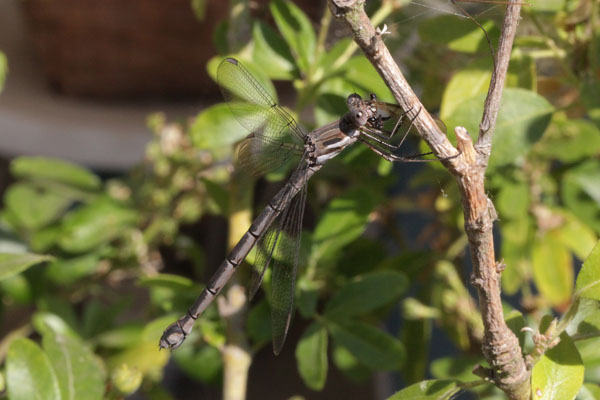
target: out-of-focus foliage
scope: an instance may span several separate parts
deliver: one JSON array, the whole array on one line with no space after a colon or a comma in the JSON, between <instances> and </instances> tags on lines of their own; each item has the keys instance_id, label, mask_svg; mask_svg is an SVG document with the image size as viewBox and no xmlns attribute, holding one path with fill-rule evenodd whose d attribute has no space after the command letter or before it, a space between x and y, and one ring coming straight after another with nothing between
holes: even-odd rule
<instances>
[{"instance_id":1,"label":"out-of-focus foliage","mask_svg":"<svg viewBox=\"0 0 600 400\"><path fill-rule=\"evenodd\" d=\"M183 346L172 353L158 351L158 340L164 328L187 309L202 287L206 250L186 230L209 214L229 218L235 144L247 134L223 103L208 107L187 123L173 124L159 114L149 117L149 129L155 134L142 165L120 178L103 181L94 173L64 161L35 157L18 157L10 163L15 182L6 190L0 221L0 290L6 312L27 305L32 311L25 326L14 326L0 344L10 399L121 398L139 389L169 399L159 383L169 355L191 379L214 384L220 381L226 329L215 305L208 308ZM451 399L459 390L474 390L481 399L499 398L496 389L470 372L479 362L483 330L476 299L468 292L468 253L459 195L452 179L438 164L430 163L415 172L404 165L392 167L358 144L330 162L311 180L307 216L313 229L304 231L296 296L297 319L308 322L297 344L289 339L285 346L294 347L299 374L309 389L320 390L327 386L331 364L353 382L362 382L377 371L399 371L408 385L391 399ZM600 108L598 7L588 0L533 1L533 6L524 8L494 138L486 186L498 214L499 259L506 267L502 274L503 292L518 299L506 306L506 321L527 351L560 338L560 343L535 360L532 382L533 398L597 398L600 376L599 263L597 239L600 232ZM206 66L213 77L222 57L236 56L276 99L272 79L290 82L296 96L291 110L308 129L337 119L345 112L345 98L349 93L376 94L380 100L394 101L380 77L348 38L329 38L326 30L320 31L293 2L273 0L268 7L269 20L246 20L253 38L240 49L229 46L227 21L216 30L214 40L220 54ZM385 21L393 34L385 36L387 46L398 51L404 72L431 112L438 110L451 138L455 125L465 126L476 139L493 63L483 32L469 21L449 14L424 18L414 3L386 2L371 5L377 24ZM265 298L251 302L244 334L254 352L270 345L269 272L264 279ZM440 327L460 353L428 362L434 324ZM494 44L499 34L498 13L487 13L479 17ZM194 272L189 279L166 267L165 261L190 265ZM397 315L401 297L402 328L383 329L390 313ZM533 345L520 330L525 326L546 334ZM264 183L284 179L286 170L268 175ZM556 327L541 317L553 314L564 318ZM197 14L205 11L203 1L192 1ZM6 70L4 59L0 56L0 83ZM409 227L415 213L426 220ZM570 382L558 389L557 382Z\"/></svg>"}]
</instances>

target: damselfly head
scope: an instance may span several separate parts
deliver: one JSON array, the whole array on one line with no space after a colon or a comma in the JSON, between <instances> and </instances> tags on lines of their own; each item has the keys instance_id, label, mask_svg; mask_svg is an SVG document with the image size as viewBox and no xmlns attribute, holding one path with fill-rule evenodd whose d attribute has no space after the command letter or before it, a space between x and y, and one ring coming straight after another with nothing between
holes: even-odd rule
<instances>
[{"instance_id":1,"label":"damselfly head","mask_svg":"<svg viewBox=\"0 0 600 400\"><path fill-rule=\"evenodd\" d=\"M362 99L358 94L350 94L347 99L347 104L352 121L355 126L363 126L367 123L370 116L368 110L368 108L365 103Z\"/></svg>"}]
</instances>

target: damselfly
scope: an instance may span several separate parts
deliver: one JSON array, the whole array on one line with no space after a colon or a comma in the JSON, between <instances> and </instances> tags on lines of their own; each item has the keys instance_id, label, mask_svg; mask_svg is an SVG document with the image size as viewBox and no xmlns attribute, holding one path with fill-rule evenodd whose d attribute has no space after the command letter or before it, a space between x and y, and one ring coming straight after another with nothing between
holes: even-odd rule
<instances>
[{"instance_id":1,"label":"damselfly","mask_svg":"<svg viewBox=\"0 0 600 400\"><path fill-rule=\"evenodd\" d=\"M389 140L397 131L403 119L409 118L410 126L421 110L410 110L403 112L399 106L378 101L373 94L368 101L355 94L350 95L347 99L348 112L340 119L307 133L301 129L293 117L275 102L268 93L239 61L233 58L226 58L221 63L217 72L218 82L229 107L241 125L251 133L241 144L238 156L241 167L254 174L262 174L273 170L282 165L294 156L298 156L300 161L286 184L272 199L221 264L195 302L184 315L167 328L160 339L160 348L174 349L181 345L192 329L194 323L220 292L253 247L257 246L257 255L248 297L253 297L261 283L267 267L273 262L271 282L272 289L271 304L273 346L275 354L279 353L285 340L292 314L302 223L307 191L307 182L326 162L357 141L362 142L379 155L392 162L426 161L418 157L424 154L408 157L398 156L395 152L402 143L393 146ZM387 119L394 119L398 121L392 131L388 132L382 128Z\"/></svg>"}]
</instances>

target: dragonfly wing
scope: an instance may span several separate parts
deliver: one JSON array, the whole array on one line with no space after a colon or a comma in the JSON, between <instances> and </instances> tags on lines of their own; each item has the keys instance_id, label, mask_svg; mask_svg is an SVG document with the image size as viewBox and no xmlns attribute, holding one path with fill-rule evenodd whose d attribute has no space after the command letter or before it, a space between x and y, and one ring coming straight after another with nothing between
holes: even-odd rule
<instances>
[{"instance_id":1,"label":"dragonfly wing","mask_svg":"<svg viewBox=\"0 0 600 400\"><path fill-rule=\"evenodd\" d=\"M300 192L294 199L283 218L282 231L282 236L278 241L275 260L272 275L271 317L272 323L273 348L276 355L280 353L286 338L292 315L295 292L295 286L299 255L303 215L306 201L307 189L306 183L304 183Z\"/></svg>"},{"instance_id":2,"label":"dragonfly wing","mask_svg":"<svg viewBox=\"0 0 600 400\"><path fill-rule=\"evenodd\" d=\"M304 151L304 147L298 144L279 141L259 136L255 134L251 134L243 140L238 148L236 159L236 164L240 166L243 170L255 176L259 176L275 170L283 165L287 162L301 155Z\"/></svg>"},{"instance_id":3,"label":"dragonfly wing","mask_svg":"<svg viewBox=\"0 0 600 400\"><path fill-rule=\"evenodd\" d=\"M287 136L291 137L296 143L303 143L306 134L298 125L296 121L286 110L279 106L252 74L237 60L233 58L226 58L220 64L217 71L217 79L224 97L232 112L241 125L254 134L277 140Z\"/></svg>"}]
</instances>

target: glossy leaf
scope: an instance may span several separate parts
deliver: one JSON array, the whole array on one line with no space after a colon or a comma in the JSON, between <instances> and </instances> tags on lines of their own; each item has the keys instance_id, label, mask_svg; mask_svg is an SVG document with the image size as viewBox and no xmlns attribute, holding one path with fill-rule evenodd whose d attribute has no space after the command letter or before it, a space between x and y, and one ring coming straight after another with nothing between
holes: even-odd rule
<instances>
[{"instance_id":1,"label":"glossy leaf","mask_svg":"<svg viewBox=\"0 0 600 400\"><path fill-rule=\"evenodd\" d=\"M414 384L396 393L386 400L441 400L452 399L456 393L458 393L460 389L457 384L457 382L453 380L426 380Z\"/></svg>"},{"instance_id":2,"label":"glossy leaf","mask_svg":"<svg viewBox=\"0 0 600 400\"><path fill-rule=\"evenodd\" d=\"M462 103L467 99L478 95L487 93L491 77L491 70L488 68L467 68L456 72L446 86L441 103L440 118L444 121L450 117L458 107Z\"/></svg>"},{"instance_id":3,"label":"glossy leaf","mask_svg":"<svg viewBox=\"0 0 600 400\"><path fill-rule=\"evenodd\" d=\"M400 341L384 332L374 327L363 322L350 320L344 321L340 321L326 320L326 327L338 345L345 347L359 361L366 366L374 370L394 370L400 368L404 359L404 349Z\"/></svg>"},{"instance_id":4,"label":"glossy leaf","mask_svg":"<svg viewBox=\"0 0 600 400\"><path fill-rule=\"evenodd\" d=\"M327 304L325 310L325 315L332 317L339 318L363 314L390 303L400 297L406 290L408 286L408 282L404 275L394 271L381 271L359 276L352 281L341 288Z\"/></svg>"},{"instance_id":5,"label":"glossy leaf","mask_svg":"<svg viewBox=\"0 0 600 400\"><path fill-rule=\"evenodd\" d=\"M20 338L14 340L9 347L6 360L6 372L8 396L12 400L30 400L34 399L53 400L61 400L61 394L57 377L48 357L36 343L26 338Z\"/></svg>"},{"instance_id":6,"label":"glossy leaf","mask_svg":"<svg viewBox=\"0 0 600 400\"><path fill-rule=\"evenodd\" d=\"M268 25L261 21L256 21L253 26L252 32L253 44L254 42L252 59L255 64L263 66L265 73L272 79L277 79L290 80L295 77L297 73L295 64L289 48L284 40Z\"/></svg>"},{"instance_id":7,"label":"glossy leaf","mask_svg":"<svg viewBox=\"0 0 600 400\"><path fill-rule=\"evenodd\" d=\"M452 15L442 15L437 17L429 19L419 25L419 35L423 41L439 44L447 45L452 50L466 53L485 52L489 54L489 46L484 34L475 24L465 24L463 20ZM491 43L497 43L499 32L493 21L489 20L480 22L490 37Z\"/></svg>"},{"instance_id":8,"label":"glossy leaf","mask_svg":"<svg viewBox=\"0 0 600 400\"><path fill-rule=\"evenodd\" d=\"M199 114L190 126L190 133L194 146L200 149L211 150L215 150L225 146L229 146L247 136L250 133L236 120L226 103L220 103L205 109Z\"/></svg>"},{"instance_id":9,"label":"glossy leaf","mask_svg":"<svg viewBox=\"0 0 600 400\"><path fill-rule=\"evenodd\" d=\"M305 330L297 345L295 354L299 372L305 384L310 388L318 391L322 390L325 384L327 376L328 361L327 352L328 336L327 331L324 327L317 323L312 323Z\"/></svg>"},{"instance_id":10,"label":"glossy leaf","mask_svg":"<svg viewBox=\"0 0 600 400\"><path fill-rule=\"evenodd\" d=\"M576 396L583 382L584 370L581 358L575 346L569 336L564 332L560 337L560 343L551 349L547 350L540 360L535 365L532 372L531 384L532 392L532 398L537 400L566 399L564 400L572 399ZM545 331L551 318L545 318L540 327L540 331Z\"/></svg>"},{"instance_id":11,"label":"glossy leaf","mask_svg":"<svg viewBox=\"0 0 600 400\"><path fill-rule=\"evenodd\" d=\"M88 190L95 190L101 188L101 182L98 176L80 166L63 160L43 157L19 157L12 161L10 167L12 173L15 177L24 179L47 180L58 182L81 189Z\"/></svg>"},{"instance_id":12,"label":"glossy leaf","mask_svg":"<svg viewBox=\"0 0 600 400\"><path fill-rule=\"evenodd\" d=\"M25 270L39 263L52 260L53 257L46 255L42 255L30 253L19 253L15 254L9 253L0 253L0 280L8 278Z\"/></svg>"},{"instance_id":13,"label":"glossy leaf","mask_svg":"<svg viewBox=\"0 0 600 400\"><path fill-rule=\"evenodd\" d=\"M565 303L570 299L572 292L574 277L571 253L554 235L548 233L543 237L538 239L534 244L532 251L532 261L534 282L545 299L549 301L551 305L559 305Z\"/></svg>"},{"instance_id":14,"label":"glossy leaf","mask_svg":"<svg viewBox=\"0 0 600 400\"><path fill-rule=\"evenodd\" d=\"M47 322L41 331L44 349L55 371L60 389L62 399L76 399L87 400L102 399L105 389L105 376L103 368L94 354L73 334L65 334L64 329L51 322Z\"/></svg>"},{"instance_id":15,"label":"glossy leaf","mask_svg":"<svg viewBox=\"0 0 600 400\"><path fill-rule=\"evenodd\" d=\"M60 247L66 251L76 253L88 251L121 235L128 226L132 226L137 221L137 213L132 209L127 208L108 198L100 198L95 201L72 212L63 219L61 236L59 241Z\"/></svg>"},{"instance_id":16,"label":"glossy leaf","mask_svg":"<svg viewBox=\"0 0 600 400\"><path fill-rule=\"evenodd\" d=\"M578 275L576 285L576 296L596 300L600 300L600 242L598 242L585 261Z\"/></svg>"},{"instance_id":17,"label":"glossy leaf","mask_svg":"<svg viewBox=\"0 0 600 400\"><path fill-rule=\"evenodd\" d=\"M344 98L350 94L356 91L356 88L360 88L366 93L376 93L378 100L395 103L395 100L381 77L370 62L364 56L357 56L352 58L344 64L345 75L344 76L346 80L350 82L355 89L351 92L344 93Z\"/></svg>"},{"instance_id":18,"label":"glossy leaf","mask_svg":"<svg viewBox=\"0 0 600 400\"><path fill-rule=\"evenodd\" d=\"M70 198L60 193L48 191L26 183L19 183L10 186L5 195L6 206L26 229L36 229L42 227L56 219L72 202Z\"/></svg>"},{"instance_id":19,"label":"glossy leaf","mask_svg":"<svg viewBox=\"0 0 600 400\"><path fill-rule=\"evenodd\" d=\"M538 94L522 89L508 88L504 90L503 100L501 105L493 138L493 150L490 158L488 172L499 166L518 162L520 158L527 154L533 145L543 134L551 119L553 108L549 102ZM451 131L457 126L464 126L469 132L474 141L478 137L478 126L483 112L484 95L479 95L471 98L459 105L452 114L444 121Z\"/></svg>"},{"instance_id":20,"label":"glossy leaf","mask_svg":"<svg viewBox=\"0 0 600 400\"><path fill-rule=\"evenodd\" d=\"M300 70L306 73L314 61L316 38L311 22L301 9L291 2L280 0L273 0L270 4L270 9L276 24L280 32L287 43L295 58Z\"/></svg>"}]
</instances>

